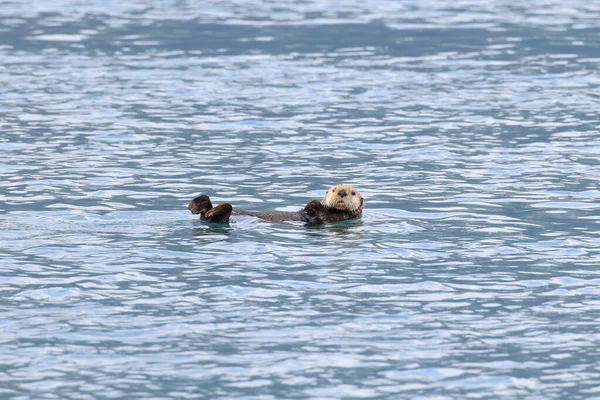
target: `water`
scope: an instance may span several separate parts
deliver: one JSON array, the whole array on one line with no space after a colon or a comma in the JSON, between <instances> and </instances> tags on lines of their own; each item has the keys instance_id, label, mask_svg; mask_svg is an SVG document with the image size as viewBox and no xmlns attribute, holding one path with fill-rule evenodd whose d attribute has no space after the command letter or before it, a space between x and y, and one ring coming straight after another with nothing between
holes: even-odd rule
<instances>
[{"instance_id":1,"label":"water","mask_svg":"<svg viewBox=\"0 0 600 400\"><path fill-rule=\"evenodd\" d=\"M600 292L599 209L600 8L595 2L542 0L520 5L513 2L405 2L401 1L289 2L237 1L200 5L185 1L42 1L1 3L0 10L0 398L23 399L194 398L198 399L353 398L420 399L600 399ZM340 181L356 186L366 199L363 219L317 228L240 219L227 226L204 224L186 210L187 201L202 192L247 210L296 210Z\"/></svg>"}]
</instances>

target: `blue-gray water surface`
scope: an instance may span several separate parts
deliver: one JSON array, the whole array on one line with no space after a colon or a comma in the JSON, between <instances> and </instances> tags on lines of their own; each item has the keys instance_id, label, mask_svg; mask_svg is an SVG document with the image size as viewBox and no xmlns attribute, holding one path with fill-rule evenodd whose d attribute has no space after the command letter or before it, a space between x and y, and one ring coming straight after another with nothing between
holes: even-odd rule
<instances>
[{"instance_id":1,"label":"blue-gray water surface","mask_svg":"<svg viewBox=\"0 0 600 400\"><path fill-rule=\"evenodd\" d=\"M0 398L21 399L341 399L600 399L600 162L600 5L593 1L436 1L348 0L343 2L242 0L208 3L179 0L135 1L41 0L0 2ZM270 223L246 217L225 225L206 225L186 209L188 201L202 192L239 209L292 211L323 196L327 187L342 182L355 186L366 197L363 218L322 227Z\"/></svg>"}]
</instances>

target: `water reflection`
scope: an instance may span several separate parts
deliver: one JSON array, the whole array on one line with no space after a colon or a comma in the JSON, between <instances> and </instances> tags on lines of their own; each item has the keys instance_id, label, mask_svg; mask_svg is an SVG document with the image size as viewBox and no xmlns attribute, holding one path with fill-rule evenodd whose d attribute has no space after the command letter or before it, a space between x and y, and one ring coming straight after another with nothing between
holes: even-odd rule
<instances>
[{"instance_id":1,"label":"water reflection","mask_svg":"<svg viewBox=\"0 0 600 400\"><path fill-rule=\"evenodd\" d=\"M226 235L230 233L233 229L230 224L218 223L203 223L204 227L200 227L194 228L191 231L192 236L203 237L207 236L212 237L214 234L219 235Z\"/></svg>"}]
</instances>

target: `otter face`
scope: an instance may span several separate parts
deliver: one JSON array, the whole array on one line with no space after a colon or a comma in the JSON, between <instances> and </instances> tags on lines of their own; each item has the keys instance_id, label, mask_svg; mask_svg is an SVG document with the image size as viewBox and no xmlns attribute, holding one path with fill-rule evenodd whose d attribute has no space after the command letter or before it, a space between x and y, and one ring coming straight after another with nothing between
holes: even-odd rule
<instances>
[{"instance_id":1,"label":"otter face","mask_svg":"<svg viewBox=\"0 0 600 400\"><path fill-rule=\"evenodd\" d=\"M346 211L353 213L359 214L362 212L364 201L362 195L353 187L349 185L342 185L344 184L331 187L327 192L322 202L322 203L326 208L331 209Z\"/></svg>"}]
</instances>

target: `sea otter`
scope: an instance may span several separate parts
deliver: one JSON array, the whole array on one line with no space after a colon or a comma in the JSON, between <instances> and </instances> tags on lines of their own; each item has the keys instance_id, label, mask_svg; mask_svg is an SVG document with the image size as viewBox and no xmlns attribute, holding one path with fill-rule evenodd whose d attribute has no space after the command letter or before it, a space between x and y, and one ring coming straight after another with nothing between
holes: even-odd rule
<instances>
[{"instance_id":1,"label":"sea otter","mask_svg":"<svg viewBox=\"0 0 600 400\"><path fill-rule=\"evenodd\" d=\"M275 222L298 221L313 225L342 221L360 217L363 209L364 201L360 193L350 185L337 185L330 188L321 202L314 200L310 201L304 208L296 212L272 211L266 211L262 212L252 211L233 210L232 204L223 203L213 207L209 197L203 194L193 199L187 207L194 214L200 214L201 219L214 223L228 223L231 215L241 215L258 217L264 220Z\"/></svg>"}]
</instances>

